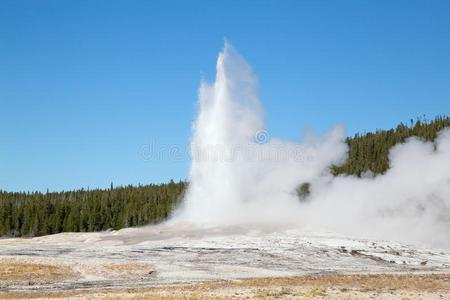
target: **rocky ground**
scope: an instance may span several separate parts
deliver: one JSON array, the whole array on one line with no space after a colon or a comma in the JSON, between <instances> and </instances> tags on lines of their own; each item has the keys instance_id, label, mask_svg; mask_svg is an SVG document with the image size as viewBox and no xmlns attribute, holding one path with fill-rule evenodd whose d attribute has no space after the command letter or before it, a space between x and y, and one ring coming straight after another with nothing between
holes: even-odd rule
<instances>
[{"instance_id":1,"label":"rocky ground","mask_svg":"<svg viewBox=\"0 0 450 300\"><path fill-rule=\"evenodd\" d=\"M0 298L75 298L186 299L209 298L215 299L234 298L275 298L296 299L300 298L349 299L381 298L392 299L450 299L450 251L386 241L353 238L327 233L315 233L277 228L248 227L212 228L199 228L178 225L174 226L158 226L99 233L67 233L31 239L0 239Z\"/></svg>"}]
</instances>

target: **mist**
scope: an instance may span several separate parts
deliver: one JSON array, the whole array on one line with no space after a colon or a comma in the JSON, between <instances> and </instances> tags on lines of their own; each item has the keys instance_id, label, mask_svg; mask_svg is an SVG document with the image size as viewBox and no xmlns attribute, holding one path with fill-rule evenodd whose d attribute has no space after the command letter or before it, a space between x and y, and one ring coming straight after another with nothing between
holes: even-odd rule
<instances>
[{"instance_id":1,"label":"mist","mask_svg":"<svg viewBox=\"0 0 450 300\"><path fill-rule=\"evenodd\" d=\"M192 160L189 177L189 185L181 205L174 213L170 222L175 223L186 222L202 226L259 225L284 225L307 230L328 231L339 233L428 244L443 247L450 247L450 129L443 130L435 142L424 142L414 138L395 146L390 152L390 169L384 174L373 177L369 174L360 178L352 176L332 176L330 165L346 162L348 147L344 140L346 135L343 126L336 126L322 136L309 135L304 137L301 142L281 140L270 136L270 130L265 129L264 114L258 94L258 82L250 66L231 44L226 43L217 60L215 81L211 83L202 82L199 91L199 112L193 127L191 146ZM301 183L310 183L311 193L301 202L296 191Z\"/></svg>"}]
</instances>

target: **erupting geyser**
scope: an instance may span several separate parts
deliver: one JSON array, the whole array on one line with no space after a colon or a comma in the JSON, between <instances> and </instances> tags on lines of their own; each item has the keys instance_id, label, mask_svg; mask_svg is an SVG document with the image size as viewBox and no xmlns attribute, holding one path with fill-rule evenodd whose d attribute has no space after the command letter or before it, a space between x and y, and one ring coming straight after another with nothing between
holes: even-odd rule
<instances>
[{"instance_id":1,"label":"erupting geyser","mask_svg":"<svg viewBox=\"0 0 450 300\"><path fill-rule=\"evenodd\" d=\"M200 86L199 97L200 110L195 124L191 146L192 162L190 173L190 183L183 206L175 216L177 220L206 224L223 224L274 222L297 222L299 218L298 212L300 204L296 196L295 189L299 184L313 179L342 157L347 148L342 142L343 130L339 127L330 132L325 139L315 139L308 148L297 143L285 142L268 138L264 129L263 114L257 92L257 81L250 67L231 45L226 42L223 50L219 55L217 62L216 81L211 85L204 83Z\"/></svg>"},{"instance_id":2,"label":"erupting geyser","mask_svg":"<svg viewBox=\"0 0 450 300\"><path fill-rule=\"evenodd\" d=\"M343 233L428 243L445 247L449 246L450 226L450 130L443 130L435 143L424 142L413 138L393 149L390 154L390 168L385 174L374 177L358 178L351 176L331 176L329 166L345 161L347 152L343 127L337 126L322 137L309 136L301 143L269 139L264 127L263 113L257 93L257 81L250 67L227 41L217 60L216 80L213 84L202 83L199 93L199 113L194 125L191 144L192 162L188 189L181 207L173 215L172 222L186 222L203 225L270 224L288 224L312 230L331 230ZM307 182L311 184L311 193L306 202L300 202L296 190L300 185Z\"/></svg>"}]
</instances>

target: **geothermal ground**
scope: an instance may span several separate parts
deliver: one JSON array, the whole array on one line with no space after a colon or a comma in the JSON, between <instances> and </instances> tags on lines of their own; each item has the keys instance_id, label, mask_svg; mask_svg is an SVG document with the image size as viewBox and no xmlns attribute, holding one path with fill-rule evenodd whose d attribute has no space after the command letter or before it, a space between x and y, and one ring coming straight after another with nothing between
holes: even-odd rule
<instances>
[{"instance_id":1,"label":"geothermal ground","mask_svg":"<svg viewBox=\"0 0 450 300\"><path fill-rule=\"evenodd\" d=\"M352 238L326 233L316 233L276 228L259 228L238 227L201 229L197 227L164 225L100 233L66 233L31 239L0 239L0 298L47 298L70 297L90 299L108 297L130 298L139 297L176 299L197 298L300 298L394 298L421 298L450 299L450 251L410 245L395 242Z\"/></svg>"}]
</instances>

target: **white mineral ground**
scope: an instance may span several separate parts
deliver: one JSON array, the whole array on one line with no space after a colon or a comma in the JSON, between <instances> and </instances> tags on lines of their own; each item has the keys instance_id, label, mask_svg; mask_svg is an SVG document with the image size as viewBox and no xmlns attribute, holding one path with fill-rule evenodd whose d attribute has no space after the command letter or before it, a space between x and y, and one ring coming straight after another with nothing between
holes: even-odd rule
<instances>
[{"instance_id":1,"label":"white mineral ground","mask_svg":"<svg viewBox=\"0 0 450 300\"><path fill-rule=\"evenodd\" d=\"M107 288L122 289L160 287L173 287L201 282L228 281L261 278L289 278L308 275L375 274L420 274L425 277L440 273L448 284L450 277L450 251L388 241L352 238L329 233L304 232L296 229L255 226L205 228L179 224L175 225L160 225L98 233L66 233L36 238L0 239L0 297L52 295L53 292L93 292ZM450 297L450 285L438 286L430 295ZM325 292L314 296L319 297L329 295ZM241 286L236 291L246 290ZM293 296L285 291L287 296Z\"/></svg>"}]
</instances>

